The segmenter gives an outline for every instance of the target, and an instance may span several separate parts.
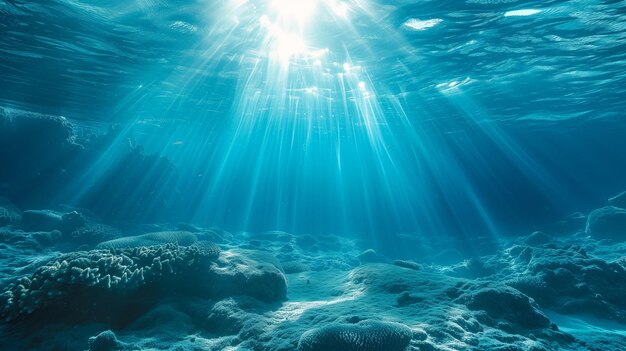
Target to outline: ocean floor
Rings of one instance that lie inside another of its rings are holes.
[[[426,242],[418,234],[395,235],[407,249],[399,256],[358,237],[322,236],[276,231],[260,233],[232,233],[216,228],[202,228],[187,223],[142,225],[131,228],[115,228],[100,221],[86,210],[67,207],[47,210],[21,210],[2,197],[0,203],[0,350],[82,350],[99,351],[122,350],[385,350],[507,350],[626,350],[626,205],[626,195],[620,195],[588,214],[577,213],[556,224],[530,230],[528,236],[485,241],[485,249],[473,257],[462,251],[463,241]]]

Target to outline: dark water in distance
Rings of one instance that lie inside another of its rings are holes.
[[[279,10],[262,1],[56,1],[0,1],[0,103],[12,117],[26,111],[64,117],[73,124],[78,137],[106,133],[110,125],[118,125],[116,134],[83,152],[55,155],[44,173],[21,178],[10,163],[3,164],[3,189],[26,208],[61,203],[89,206],[114,219],[148,221],[181,220],[248,231],[278,229],[297,232],[370,234],[384,241],[396,233],[417,232],[426,235],[501,235],[528,231],[534,226],[554,222],[575,211],[589,211],[626,187],[626,4],[622,1],[357,1],[345,12],[331,1],[320,1],[315,9]],[[143,154],[164,156],[174,169],[139,155],[127,156],[129,144],[142,146]],[[17,160],[25,158],[26,146],[10,156]],[[47,157],[35,151],[28,158]]]

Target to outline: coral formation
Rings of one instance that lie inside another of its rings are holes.
[[[189,246],[193,244],[197,241],[196,235],[187,231],[163,231],[161,232],[155,232],[147,233],[142,235],[126,237],[115,239],[98,244],[95,248],[102,249],[109,249],[128,248],[144,246],[159,245],[170,243],[175,243],[182,246]]]
[[[408,346],[412,337],[412,333],[411,329],[402,324],[390,322],[368,321],[361,321],[355,324],[332,324],[316,329],[310,330],[303,334],[299,341],[298,348],[299,351],[324,351],[328,350],[345,351],[404,351]]]
[[[626,322],[626,303],[623,298],[623,293],[626,289],[626,269],[623,262],[610,262],[588,255],[585,250],[579,247],[570,245],[561,247],[543,247],[539,248],[515,247],[509,250],[509,254],[513,256],[516,264],[517,278],[509,279],[507,283],[532,297],[542,306],[550,308],[563,313],[590,313],[602,317]]]
[[[73,243],[81,244],[86,243],[91,245],[113,238],[118,237],[122,234],[118,229],[104,224],[93,222],[88,222],[83,226],[79,227],[68,233],[69,232],[64,231],[64,237]]]
[[[286,299],[287,291],[287,280],[279,268],[279,264],[270,254],[248,250],[230,250],[219,258],[216,267],[206,274],[208,278],[204,283],[203,289],[210,292],[211,296],[223,296],[248,295],[265,302]],[[203,285],[202,281],[197,283]]]
[[[626,322],[626,304],[621,297],[626,288],[626,266],[622,260],[608,261],[589,254],[581,246],[548,244],[538,246],[514,245],[501,251],[495,255],[473,260],[452,270],[451,275],[499,280],[532,298],[542,307],[551,309],[560,313],[569,314],[583,313],[614,320]]]
[[[89,351],[114,351],[118,350],[123,349],[123,345],[118,341],[116,336],[112,330],[108,330],[101,333],[94,337],[90,337],[88,341],[89,347]]]
[[[518,291],[512,288],[504,286],[484,288],[461,297],[460,300],[472,310],[481,310],[486,312],[488,316],[494,319],[502,319],[515,325],[530,329],[541,328],[546,328],[550,326],[550,321],[545,315],[534,306],[534,302],[530,298]]]
[[[213,304],[206,315],[203,325],[204,328],[213,332],[228,334],[237,334],[247,324],[259,318],[254,312],[262,310],[264,304],[260,301],[252,297],[246,296],[236,296],[221,300]]]
[[[32,322],[50,325],[50,329],[40,335],[53,334],[60,322],[73,326],[91,326],[76,332],[90,350],[160,349],[253,350],[412,350],[525,351],[596,350],[598,342],[611,351],[626,343],[626,339],[615,334],[569,335],[567,317],[589,315],[626,323],[626,308],[622,296],[626,288],[626,261],[615,254],[612,259],[596,257],[597,250],[624,250],[621,244],[587,235],[583,231],[573,234],[586,247],[563,245],[563,238],[540,232],[511,240],[496,254],[468,259],[450,266],[415,262],[410,260],[393,260],[371,249],[365,251],[345,238],[336,239],[337,244],[328,249],[319,237],[293,235],[277,231],[234,235],[216,228],[205,230],[190,225],[178,225],[194,231],[159,231],[177,226],[164,224],[148,224],[130,228],[129,232],[158,231],[122,239],[112,227],[109,237],[119,237],[99,244],[100,250],[62,254],[46,250],[66,247],[68,242],[91,237],[90,231],[101,225],[80,210],[67,210],[61,217],[60,232],[23,232],[18,225],[0,230],[0,236],[7,253],[33,249],[43,258],[35,261],[15,260],[15,266],[0,270],[6,288],[0,298],[0,316],[12,326],[27,325]],[[23,341],[7,338],[18,349],[35,338],[24,334]],[[221,253],[209,238],[219,239],[227,250]],[[63,345],[63,341],[54,340],[46,350]],[[311,245],[299,245],[297,241],[303,238]],[[97,333],[108,328],[116,332]],[[288,289],[286,274],[291,274]]]
[[[211,249],[192,247],[185,247],[170,244],[161,246],[113,250],[100,250],[70,253],[59,257],[36,270],[31,276],[23,277],[5,289],[0,296],[0,317],[6,320],[13,320],[33,313],[50,305],[67,303],[79,296],[99,296],[96,292],[129,294],[141,287],[155,282],[163,284],[173,279],[198,270],[207,261],[217,258],[220,251],[216,248]]]

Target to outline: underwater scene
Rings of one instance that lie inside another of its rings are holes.
[[[622,351],[626,350],[626,0],[0,0],[0,350],[89,351]]]

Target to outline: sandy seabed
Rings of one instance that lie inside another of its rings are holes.
[[[587,214],[576,214],[527,236],[498,240],[493,252],[468,259],[453,249],[463,242],[425,243],[421,236],[409,233],[395,236],[395,240],[416,249],[412,257],[394,257],[357,237],[274,232],[233,234],[217,228],[200,228],[190,224],[150,225],[121,230],[102,223],[80,209],[22,211],[3,198],[0,202],[0,314],[2,318],[0,344],[4,350],[81,350],[100,351],[123,350],[439,350],[601,350],[626,350],[626,214],[619,196],[606,206]]]

